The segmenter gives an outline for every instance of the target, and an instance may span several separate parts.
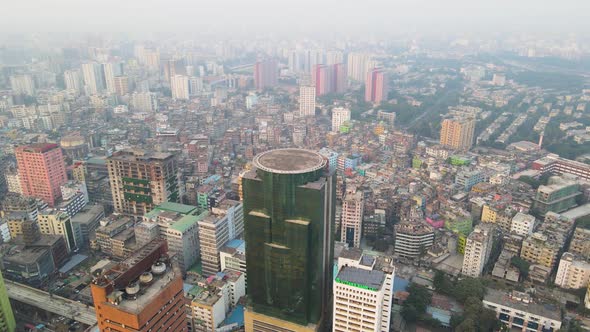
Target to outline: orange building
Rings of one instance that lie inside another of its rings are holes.
[[[60,186],[67,182],[66,168],[62,152],[57,144],[48,144],[40,143],[16,148],[15,153],[17,161],[19,177],[21,182],[23,195],[43,199],[49,206],[53,207],[61,198],[61,193]]]
[[[157,331],[188,331],[184,292],[181,271],[176,267],[171,265],[171,261],[167,253],[167,245],[165,240],[155,239],[139,250],[132,256],[109,270],[103,272],[92,281],[91,290],[100,331],[140,332]]]
[[[473,144],[475,125],[475,119],[471,117],[456,117],[454,118],[444,119],[441,125],[440,140],[440,144],[446,146],[456,149],[465,150],[470,149]]]

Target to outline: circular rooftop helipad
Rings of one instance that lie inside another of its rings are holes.
[[[297,174],[311,172],[325,167],[326,161],[323,156],[316,152],[303,149],[290,148],[286,149],[279,149],[266,151],[256,156],[253,161],[254,165],[259,169],[269,172],[281,174]]]

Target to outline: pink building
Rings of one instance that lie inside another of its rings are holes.
[[[256,62],[254,66],[254,76],[255,86],[257,90],[260,90],[276,86],[278,83],[278,65],[276,60],[271,59],[267,59]]]
[[[67,182],[66,168],[62,152],[57,144],[46,144],[40,143],[16,148],[15,153],[17,161],[19,175],[24,195],[39,198],[43,200],[52,207],[61,199],[61,195],[60,186]]]
[[[387,75],[383,69],[375,68],[367,73],[365,88],[365,102],[380,103],[387,100],[388,88],[388,81]]]
[[[347,88],[347,69],[345,65],[339,62],[338,64],[328,65],[319,64],[315,65],[312,70],[312,81],[316,88],[316,96],[319,96],[331,93],[344,93]]]

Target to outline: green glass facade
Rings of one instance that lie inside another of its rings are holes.
[[[275,317],[303,325],[312,324],[321,325],[324,318],[329,318],[331,295],[332,270],[335,197],[335,176],[324,174],[325,168],[300,173],[292,172],[288,174],[259,169],[246,174],[243,179],[246,258],[248,281],[247,290],[249,305],[255,312]]]
[[[7,292],[3,278],[2,274],[0,272],[0,331],[6,331],[11,332],[15,331],[16,323]]]

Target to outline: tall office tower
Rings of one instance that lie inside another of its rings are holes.
[[[349,53],[347,57],[347,63],[348,73],[349,77],[353,80],[362,82],[366,80],[366,76],[373,63],[371,56],[367,54],[357,53]]]
[[[386,72],[382,69],[375,68],[371,70],[367,73],[365,88],[365,101],[374,103],[378,104],[388,99],[388,78]]]
[[[344,93],[348,87],[348,81],[347,68],[345,64],[341,63],[337,63],[332,65],[332,88],[333,92],[340,94]]]
[[[367,255],[357,248],[343,250],[338,259],[338,273],[335,280],[333,294],[334,302],[333,325],[332,332],[361,331],[371,331],[386,332],[390,331],[393,294],[393,286],[395,270],[391,257]]]
[[[452,118],[444,119],[441,125],[440,144],[446,146],[461,150],[467,150],[472,147],[475,127],[475,119],[471,117],[460,117],[459,116]]]
[[[57,144],[48,144],[40,143],[26,146],[21,146],[15,149],[15,152],[22,190],[24,195],[39,198],[45,201],[49,206],[53,207],[61,198],[61,193],[60,186],[67,182],[67,178],[65,164],[62,151]]]
[[[113,94],[111,93],[116,93],[115,82],[115,77],[123,75],[123,70],[121,62],[108,62],[103,64],[102,64],[104,75],[105,86],[108,93]]]
[[[178,268],[172,264],[167,252],[166,240],[155,239],[136,251],[134,255],[103,272],[91,282],[91,291],[100,331],[140,332],[159,331],[188,331],[182,275]]]
[[[154,93],[150,92],[134,92],[131,96],[131,103],[134,110],[146,112],[152,112],[158,109],[158,102],[157,97]]]
[[[129,85],[128,76],[115,76],[113,80],[114,84],[114,92],[119,96],[123,96],[129,93]]]
[[[326,172],[327,164],[326,159],[316,152],[300,149],[280,149],[263,152],[253,159],[254,168],[243,176],[245,234],[249,305],[245,311],[245,331],[318,331],[323,329],[330,319],[333,261],[333,247],[335,196],[335,176]]]
[[[341,219],[341,241],[347,243],[351,247],[359,248],[362,235],[362,223],[364,211],[364,200],[363,193],[354,187],[347,188],[345,196],[343,200]]]
[[[298,73],[303,72],[305,71],[306,53],[296,50],[294,50],[289,53],[288,58],[288,67],[290,72],[294,73]]]
[[[316,98],[316,88],[313,86],[305,86],[300,86],[299,107],[299,115],[302,117],[311,117],[315,116]]]
[[[82,71],[85,88],[85,93],[89,95],[94,95],[103,92],[105,87],[104,78],[104,73],[100,64],[96,63],[85,63],[81,65]]]
[[[176,99],[180,99],[185,100],[189,99],[190,94],[189,91],[189,77],[182,75],[176,75],[171,78],[171,87],[172,97]]]
[[[313,67],[312,74],[312,82],[316,88],[316,96],[321,96],[333,92],[332,82],[333,84],[332,66],[322,65],[324,64],[318,64]]]
[[[329,65],[339,64],[344,62],[344,56],[343,52],[339,51],[330,51],[326,53],[326,64]]]
[[[306,71],[313,69],[316,65],[321,64],[325,64],[326,62],[326,55],[324,51],[322,50],[308,50],[307,53],[307,68],[310,68]]]
[[[264,59],[266,60],[257,61],[254,66],[254,74],[255,88],[258,90],[275,87],[278,83],[278,68],[277,61],[273,59]]]
[[[493,229],[491,224],[479,224],[474,229],[472,233],[468,236],[466,244],[463,264],[461,273],[466,276],[474,277],[475,278],[480,277],[483,270],[490,256],[493,242]]]
[[[33,79],[30,75],[14,75],[10,77],[11,90],[16,94],[33,96],[35,93],[35,87]]]
[[[339,132],[340,128],[341,125],[351,120],[351,111],[348,109],[341,107],[337,107],[332,110],[332,132]]]
[[[174,154],[149,152],[138,150],[123,150],[115,153],[107,160],[107,165],[115,212],[126,215],[135,216],[141,216],[152,210],[155,206],[164,202],[179,202],[178,172],[176,159]]]
[[[7,292],[3,277],[0,271],[0,330],[10,332],[14,332],[16,328],[16,323]]]
[[[72,70],[66,70],[64,73],[64,80],[66,89],[69,90],[73,91],[78,95],[81,91],[82,90],[81,81],[80,71],[76,69]]]

